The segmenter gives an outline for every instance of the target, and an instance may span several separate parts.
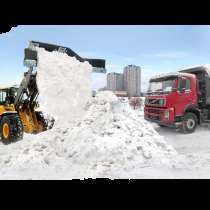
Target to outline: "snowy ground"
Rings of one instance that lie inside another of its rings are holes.
[[[180,171],[175,173],[175,176],[177,176],[177,178],[210,178],[210,129],[209,125],[204,125],[201,127],[200,125],[197,129],[193,134],[184,134],[178,131],[172,129],[166,128],[161,128],[157,126],[155,126],[157,131],[160,135],[165,137],[165,140],[175,148],[179,154],[182,154],[186,156],[189,161],[189,164],[186,170]]]
[[[161,128],[157,125],[153,124],[156,130],[160,135],[164,137],[167,143],[172,145],[177,151],[177,152],[185,157],[185,161],[181,164],[175,166],[171,168],[165,167],[153,167],[147,166],[134,169],[128,173],[114,174],[113,176],[121,178],[126,178],[130,179],[134,178],[149,179],[147,178],[156,179],[209,179],[210,177],[210,128],[204,126],[197,129],[195,133],[187,135],[171,129],[167,128]]]

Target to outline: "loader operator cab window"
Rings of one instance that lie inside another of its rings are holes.
[[[6,90],[0,90],[0,105],[4,105],[6,101],[7,94]]]
[[[11,87],[11,89],[0,90],[0,105],[13,104],[15,101],[16,94],[15,89],[14,91]]]

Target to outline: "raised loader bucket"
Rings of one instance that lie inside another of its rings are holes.
[[[33,41],[31,41],[29,45],[29,48],[26,48],[25,51],[24,65],[27,66],[36,66],[37,64],[37,52],[34,47],[38,47],[43,48],[48,51],[50,52],[55,51],[63,52],[67,54],[69,56],[74,57],[81,62],[87,61],[88,62],[92,65],[93,69],[93,72],[104,73],[106,73],[105,64],[105,60],[103,59],[95,59],[83,58],[81,57],[72,50],[69,48],[56,45],[52,44],[45,43]]]

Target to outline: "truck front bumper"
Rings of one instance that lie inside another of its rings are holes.
[[[175,128],[180,128],[182,126],[182,122],[165,122],[149,118],[146,118],[145,116],[145,120],[155,123],[160,124],[158,125],[163,125],[167,127],[173,128],[177,129]]]

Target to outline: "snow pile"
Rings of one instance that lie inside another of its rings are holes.
[[[92,177],[109,177],[113,178],[113,174],[121,174],[118,177],[144,167],[160,167],[164,166],[169,167],[176,165],[177,154],[175,150],[165,142],[151,126],[142,118],[137,117],[136,113],[132,110],[128,104],[122,103],[110,92],[100,92],[97,96],[90,101],[86,106],[86,112],[83,119],[75,126],[71,127],[59,127],[58,125],[51,130],[36,136],[29,135],[26,139],[10,146],[11,150],[10,155],[6,154],[1,154],[0,167],[8,170],[6,174],[11,174],[11,169],[16,176],[27,178],[67,179],[78,178],[82,179]]]
[[[82,121],[74,130],[70,132],[72,142],[66,147],[71,155],[72,160],[81,166],[92,168],[96,170],[98,176],[99,174],[103,177],[106,171],[108,175],[112,171],[129,170],[147,165],[160,166],[164,165],[171,166],[173,163],[173,159],[177,154],[175,150],[165,142],[151,126],[151,125],[142,118],[138,118],[135,112],[131,109],[129,105],[121,103],[111,92],[100,92],[92,101]]]
[[[99,177],[113,177],[115,173],[118,178],[124,174],[128,174],[132,171],[138,169],[151,166],[160,167],[164,166],[168,167],[172,167],[177,164],[177,152],[168,144],[164,140],[152,127],[143,117],[139,117],[134,110],[132,110],[128,103],[122,103],[112,92],[106,91],[98,93],[95,98],[91,98],[90,83],[89,79],[91,67],[86,63],[81,63],[76,60],[58,52],[49,53],[39,48],[38,85],[40,92],[42,108],[55,117],[56,121],[54,128],[35,136],[29,135],[22,141],[7,146],[7,151],[4,147],[0,147],[0,177],[4,178],[7,177],[29,179],[63,179]]]
[[[82,63],[78,61],[75,57],[70,57],[66,54],[54,51],[55,52],[48,52],[42,48],[37,48],[38,54],[37,81],[39,89],[40,95],[39,95],[41,102],[41,109],[45,112],[55,117],[57,123],[66,123],[75,121],[81,118],[84,113],[84,107],[87,102],[91,96],[91,85],[90,81],[92,66],[87,62]]]

